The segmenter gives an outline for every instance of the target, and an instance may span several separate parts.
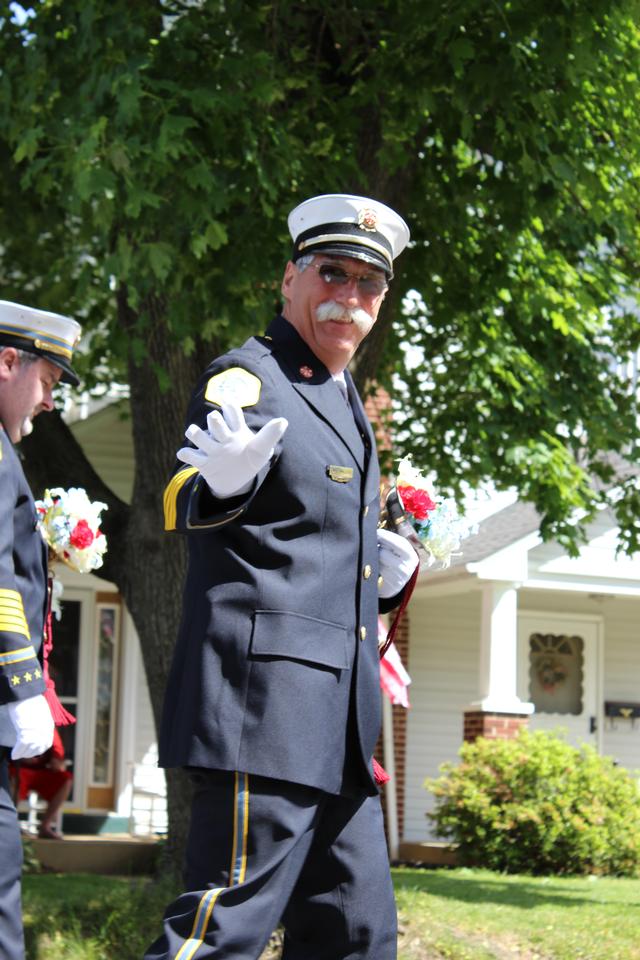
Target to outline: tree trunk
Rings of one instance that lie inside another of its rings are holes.
[[[175,460],[175,453],[183,440],[184,418],[189,397],[208,359],[196,353],[188,357],[170,337],[162,303],[152,299],[146,306],[150,324],[144,360],[137,365],[130,359],[130,400],[135,458],[134,487],[126,534],[120,588],[135,624],[140,641],[155,721],[158,730],[171,659],[180,621],[186,564],[185,542],[181,535],[164,533],[163,493]],[[167,777],[169,832],[162,871],[181,869],[189,815],[188,782],[182,771],[170,771]],[[127,329],[133,320],[123,297],[119,300],[119,322]],[[163,391],[159,388],[157,372],[161,368],[169,377],[170,389]]]

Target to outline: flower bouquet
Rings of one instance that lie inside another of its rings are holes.
[[[35,502],[40,532],[49,549],[49,559],[53,561],[60,560],[76,571],[85,573],[96,569],[102,565],[107,543],[106,538],[100,529],[101,512],[108,506],[100,502],[91,502],[83,488],[55,488],[45,491],[44,498]],[[60,620],[61,613],[60,600],[63,586],[49,570],[49,597],[43,644],[43,674],[46,688],[45,694],[56,727],[75,723],[75,719],[60,702],[55,689],[55,684],[49,672],[48,662],[53,647],[52,630],[52,613]]]
[[[50,550],[52,559],[61,560],[74,570],[83,573],[90,572],[100,567],[103,562],[103,556],[107,546],[107,540],[100,528],[101,511],[108,506],[102,502],[91,502],[83,488],[56,488],[46,491],[43,500],[35,501],[41,533]]]
[[[395,485],[388,492],[384,509],[381,514],[381,525],[405,536],[413,545],[420,558],[421,566],[431,566],[438,561],[443,569],[449,566],[452,558],[459,550],[461,541],[476,529],[458,514],[455,502],[452,498],[438,499],[428,482],[417,468],[412,465],[410,457],[400,459]]]

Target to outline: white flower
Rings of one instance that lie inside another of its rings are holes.
[[[62,488],[55,488],[46,491],[43,500],[36,502],[40,530],[45,541],[58,558],[79,572],[89,572],[101,566],[107,545],[106,538],[100,529],[101,512],[108,507],[104,503],[90,501],[84,488],[71,488],[67,491]]]
[[[416,468],[412,465],[410,457],[405,457],[399,461],[396,484],[399,486],[405,485],[414,487],[417,489],[427,491],[432,497],[432,485],[426,477]]]

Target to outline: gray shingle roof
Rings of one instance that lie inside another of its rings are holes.
[[[477,533],[465,539],[461,545],[462,554],[452,558],[451,567],[457,567],[481,560],[516,542],[539,528],[541,516],[531,503],[517,502],[486,518],[479,524]]]

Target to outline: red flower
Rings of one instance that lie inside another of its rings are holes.
[[[399,485],[398,489],[404,509],[413,515],[416,520],[425,520],[429,512],[435,508],[436,504],[431,498],[426,490],[418,489],[412,486],[406,485]]]
[[[91,545],[94,539],[94,535],[89,526],[86,520],[83,519],[78,521],[70,536],[70,544],[77,549],[83,549]]]

